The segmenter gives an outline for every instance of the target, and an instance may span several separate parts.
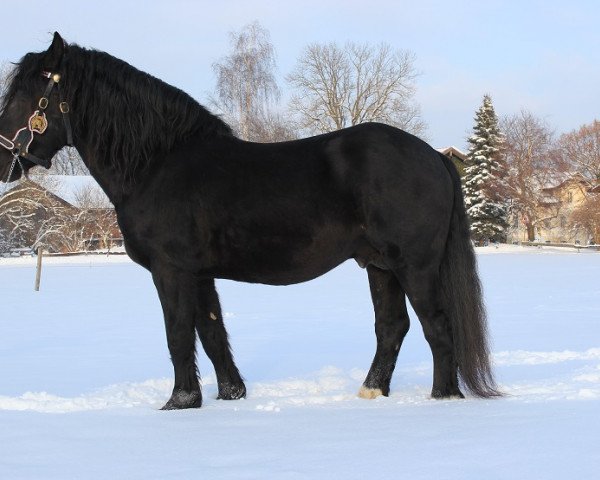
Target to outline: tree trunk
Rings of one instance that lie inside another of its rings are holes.
[[[535,241],[535,226],[531,224],[528,224],[527,227],[527,233],[528,241],[532,242]]]

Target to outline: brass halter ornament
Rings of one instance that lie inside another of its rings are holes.
[[[46,108],[48,107],[50,95],[55,85],[56,85],[59,95],[59,108],[62,114],[67,136],[67,145],[72,145],[73,142],[71,125],[69,115],[69,106],[67,102],[63,100],[60,84],[61,77],[60,73],[43,72],[42,75],[50,80],[49,81],[43,95],[38,102],[38,107],[28,119],[27,125],[18,130],[14,135],[12,140],[0,134],[0,145],[11,152],[15,158],[21,157],[35,164],[42,166],[47,169],[51,166],[50,160],[42,159],[37,157],[29,152],[29,148],[34,139],[34,134],[43,135],[48,126],[48,122],[45,113]]]

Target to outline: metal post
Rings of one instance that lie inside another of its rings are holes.
[[[39,291],[41,277],[41,273],[42,261],[43,251],[41,246],[38,246],[37,251],[37,266],[36,270],[35,287],[35,291]]]

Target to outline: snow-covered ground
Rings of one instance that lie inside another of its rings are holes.
[[[373,318],[365,272],[349,262],[313,282],[289,287],[271,287],[220,281],[218,285],[235,356],[248,386],[248,399],[233,402],[217,401],[214,372],[204,354],[198,356],[204,387],[204,408],[177,412],[158,411],[171,392],[171,366],[164,337],[161,312],[149,274],[123,256],[88,256],[45,259],[40,292],[33,292],[35,259],[0,259],[1,318],[0,333],[0,479],[166,479],[170,478],[297,479],[405,478],[410,479],[596,479],[600,469],[600,253],[502,246],[479,249],[479,262],[486,295],[497,376],[507,396],[499,400],[429,400],[432,373],[430,355],[416,318],[401,351],[390,397],[369,401],[355,397],[374,353]]]

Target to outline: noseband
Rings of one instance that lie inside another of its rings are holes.
[[[48,124],[45,113],[46,108],[48,107],[50,95],[55,85],[59,95],[59,108],[62,114],[67,137],[67,145],[72,145],[73,142],[71,124],[69,114],[69,107],[68,102],[64,101],[60,86],[61,75],[58,73],[44,72],[41,74],[49,80],[43,95],[38,102],[38,107],[28,119],[27,125],[18,130],[14,135],[12,140],[0,134],[0,145],[11,152],[15,158],[21,157],[35,164],[42,166],[47,169],[51,166],[51,160],[41,159],[30,153],[29,148],[34,138],[34,133],[41,135],[46,131]]]

